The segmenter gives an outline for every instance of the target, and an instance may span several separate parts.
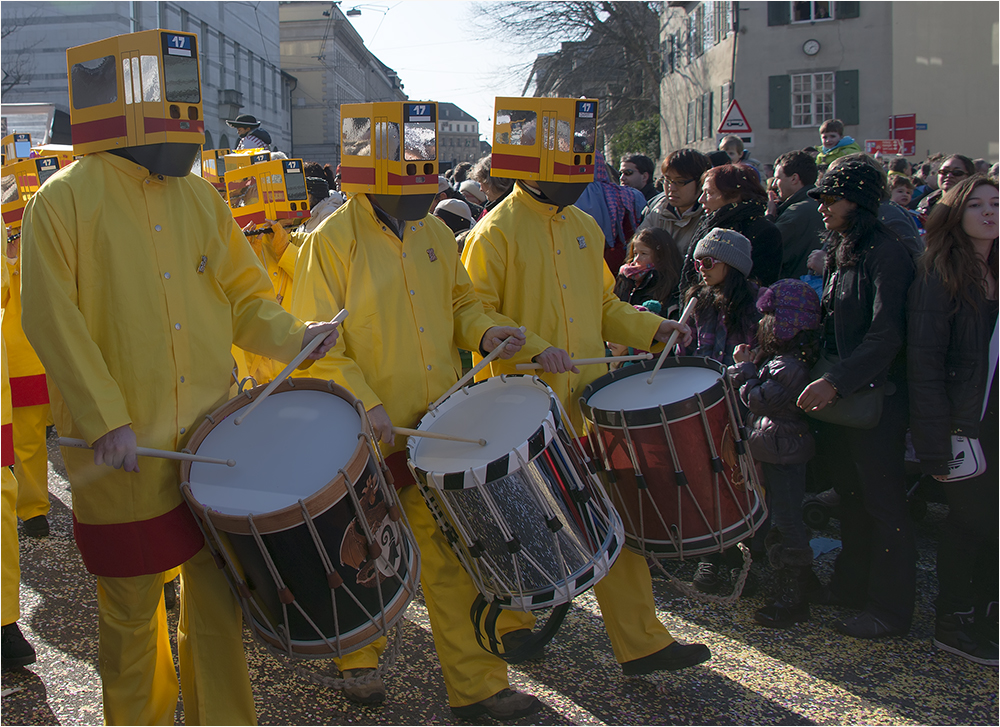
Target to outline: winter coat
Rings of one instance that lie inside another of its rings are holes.
[[[658,281],[658,274],[656,270],[650,270],[646,276],[640,281],[635,281],[619,274],[615,287],[620,290],[618,295],[621,300],[633,305],[642,305],[651,300],[656,300],[661,306],[659,313],[662,317],[676,317],[676,315],[671,315],[671,311],[676,312],[678,304],[678,294],[675,290],[665,301],[654,297],[654,290]]]
[[[728,365],[734,364],[733,353],[738,344],[746,344],[755,347],[757,326],[760,314],[751,301],[747,332],[742,335],[730,330],[730,324],[713,305],[701,311],[696,306],[690,322],[694,335],[694,339],[687,349],[687,355],[704,356]],[[752,301],[756,300],[758,291],[756,286],[751,283]]]
[[[749,423],[750,429],[749,442],[752,455],[762,462],[785,465],[806,463],[815,453],[815,443],[807,418],[796,404],[798,397],[811,381],[810,368],[795,354],[783,354],[774,357],[761,366],[759,372],[755,364],[746,362],[729,367],[728,372],[735,386],[739,387],[740,398],[750,411]]]
[[[993,328],[991,324],[998,303],[983,300],[978,311],[962,300],[956,311],[952,300],[936,271],[917,277],[909,292],[908,313],[907,367],[911,399],[910,423],[914,448],[924,470],[930,474],[946,474],[951,452],[950,434],[957,433],[978,438],[989,369],[988,354]]]
[[[915,261],[923,251],[924,246],[916,220],[906,209],[894,202],[888,200],[881,203],[878,215],[881,222],[889,229],[898,235],[901,241]]]
[[[734,229],[749,239],[752,246],[751,257],[753,264],[749,277],[757,280],[766,287],[779,280],[782,261],[782,236],[777,227],[765,218],[766,207],[762,201],[746,200],[727,205],[702,218],[686,252],[681,277],[681,290],[685,289],[698,280],[698,273],[693,259],[694,249],[698,241],[714,228]]]
[[[649,201],[643,213],[643,219],[638,228],[640,230],[648,228],[659,228],[664,229],[671,234],[682,257],[689,247],[698,240],[694,236],[698,228],[699,223],[704,213],[704,209],[697,203],[687,210],[681,213],[668,203],[666,193],[661,193]]]
[[[806,265],[809,254],[822,246],[823,238],[826,230],[822,216],[818,210],[819,202],[806,195],[812,186],[801,189],[779,205],[775,217],[772,221],[781,234],[782,250],[781,277],[788,278],[797,278],[808,273]]]
[[[833,148],[827,149],[824,145],[816,158],[816,162],[817,166],[822,167],[827,166],[835,160],[839,158],[850,154],[862,152],[863,151],[851,136],[844,136]]]

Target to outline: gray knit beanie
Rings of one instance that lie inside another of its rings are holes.
[[[696,245],[693,256],[695,260],[707,257],[711,257],[732,267],[741,272],[745,276],[749,276],[753,264],[751,256],[752,246],[750,241],[744,236],[736,231],[720,228],[714,228],[705,235]]]

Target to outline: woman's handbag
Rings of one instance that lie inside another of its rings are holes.
[[[885,393],[885,386],[867,387],[846,396],[835,398],[833,402],[818,410],[805,412],[808,416],[827,423],[861,429],[872,429],[877,425],[881,418]],[[822,353],[810,372],[810,380],[815,381],[830,371],[839,362],[839,358]]]
[[[951,435],[952,457],[948,464],[949,474],[940,479],[949,482],[955,482],[970,479],[986,473],[987,465],[979,440],[959,435]],[[996,326],[991,339],[989,353],[989,370],[980,420],[985,416],[990,390],[998,361],[998,329]]]

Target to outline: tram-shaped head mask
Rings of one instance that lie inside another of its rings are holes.
[[[159,29],[116,36],[67,50],[72,135],[75,154],[127,150],[127,155],[153,172],[170,176],[184,176],[189,173],[204,139],[204,126],[196,35]]]
[[[594,99],[515,97],[498,97],[495,101],[491,166],[494,176],[533,181],[550,200],[562,206],[573,205],[589,183],[594,180],[594,167],[598,102]]]
[[[357,104],[342,104],[341,109],[341,191],[347,194],[365,193],[371,196],[379,207],[396,219],[417,220],[426,216],[438,191],[437,104],[433,102],[377,102]]]

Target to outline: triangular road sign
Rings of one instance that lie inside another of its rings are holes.
[[[753,132],[736,99],[733,99],[730,104],[717,131],[718,133],[731,134],[744,134]]]

